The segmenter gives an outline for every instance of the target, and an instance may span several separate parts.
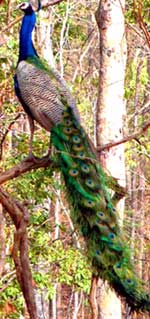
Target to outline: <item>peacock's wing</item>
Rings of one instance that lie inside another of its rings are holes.
[[[62,117],[62,113],[66,104],[74,107],[73,103],[69,95],[69,92],[65,92],[65,84],[61,83],[61,78],[57,76],[59,75],[51,70],[47,71],[46,67],[39,61],[36,66],[34,63],[34,59],[29,59],[29,61],[21,61],[18,65],[17,69],[16,74],[19,90],[20,98],[22,102],[26,109],[28,109],[33,118],[43,127],[47,130],[50,131],[53,126],[61,121]]]

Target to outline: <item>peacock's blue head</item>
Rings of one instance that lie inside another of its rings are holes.
[[[20,4],[16,7],[21,10],[27,15],[31,15],[33,13],[33,9],[30,3],[26,2],[24,2]]]
[[[23,2],[16,7],[21,10],[26,14],[24,15],[30,15],[35,11],[39,11],[41,8],[42,7],[41,4],[40,0],[38,0],[38,5],[37,9],[34,9],[30,3],[28,2]]]

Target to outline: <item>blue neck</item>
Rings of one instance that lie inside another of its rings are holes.
[[[20,33],[20,37],[19,52],[19,56],[18,63],[23,60],[25,60],[29,57],[32,57],[37,56],[36,50],[35,49],[33,45],[32,38],[32,32],[36,22],[36,17],[34,12],[33,11],[29,14],[25,14],[24,19],[23,17]]]

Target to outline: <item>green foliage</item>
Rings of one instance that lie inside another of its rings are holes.
[[[133,60],[128,67],[126,77],[126,81],[127,85],[125,87],[125,98],[128,99],[129,99],[134,96],[136,87],[136,83],[137,67],[137,61],[135,60]]]
[[[130,23],[135,23],[135,15],[133,9],[133,1],[131,0],[127,0],[126,2],[126,6],[125,17],[127,22]]]
[[[11,312],[10,313],[8,319],[19,319],[20,315],[22,312],[24,304],[24,299],[22,295],[21,294],[20,288],[15,278],[9,285],[8,288],[7,286],[3,292],[1,292],[0,305],[0,315],[3,319],[3,316],[5,312],[5,306],[8,302],[13,307],[13,311]],[[3,282],[1,280],[0,285],[0,289],[3,285]]]
[[[87,267],[87,261],[86,257],[83,256],[80,251],[76,249],[71,247],[66,251],[62,245],[61,241],[57,241],[54,246],[53,249],[55,249],[57,253],[55,257],[56,259],[52,261],[59,264],[58,282],[65,283],[79,289],[79,288],[83,290],[84,292],[89,293],[90,287],[91,273],[90,268],[90,264],[89,262],[89,267]],[[67,268],[67,273],[66,271]]]
[[[145,88],[150,79],[150,75],[148,73],[147,67],[147,63],[146,59],[144,59],[143,64],[143,66],[140,73],[140,79],[141,87],[141,91],[145,90]]]
[[[38,204],[42,203],[45,198],[47,198],[48,193],[48,186],[50,183],[50,177],[48,178],[45,174],[45,170],[44,172],[41,168],[35,172],[30,172],[25,175],[21,176],[15,180],[8,183],[7,188],[11,194],[21,200],[21,199],[25,198],[27,201]]]
[[[49,296],[50,295],[49,291],[53,290],[53,283],[58,282],[65,283],[74,287],[82,290],[87,293],[89,292],[90,286],[91,273],[90,269],[87,265],[87,259],[83,256],[81,252],[75,248],[71,247],[65,247],[60,239],[53,242],[49,240],[49,235],[46,231],[45,225],[42,221],[41,225],[44,225],[37,229],[32,227],[30,236],[31,244],[30,259],[33,264],[38,265],[36,264],[42,265],[40,268],[40,272],[34,272],[34,279],[38,287],[41,288],[47,287]],[[35,242],[34,240],[35,236],[36,238]]]
[[[135,5],[134,7],[134,2],[131,0],[127,0],[126,3],[126,9],[125,13],[126,21],[129,23],[135,24],[137,22],[138,18],[138,9],[140,2],[137,0],[135,0]],[[150,25],[150,21],[149,16],[150,18],[150,13],[149,0],[143,0],[142,3],[142,13],[141,11],[144,21],[148,27]]]

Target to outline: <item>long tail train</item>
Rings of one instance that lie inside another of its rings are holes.
[[[118,294],[124,297],[133,311],[136,310],[150,311],[150,296],[144,290],[143,284],[134,272],[130,254],[130,249],[125,243],[122,233],[118,224],[118,217],[105,182],[105,174],[101,168],[93,151],[84,130],[76,119],[70,107],[65,107],[63,114],[63,121],[52,129],[52,142],[57,151],[60,168],[64,178],[69,201],[72,206],[72,218],[74,223],[78,225],[86,241],[88,249],[88,253],[91,258],[96,271],[104,280],[108,280],[109,284],[115,289]]]

